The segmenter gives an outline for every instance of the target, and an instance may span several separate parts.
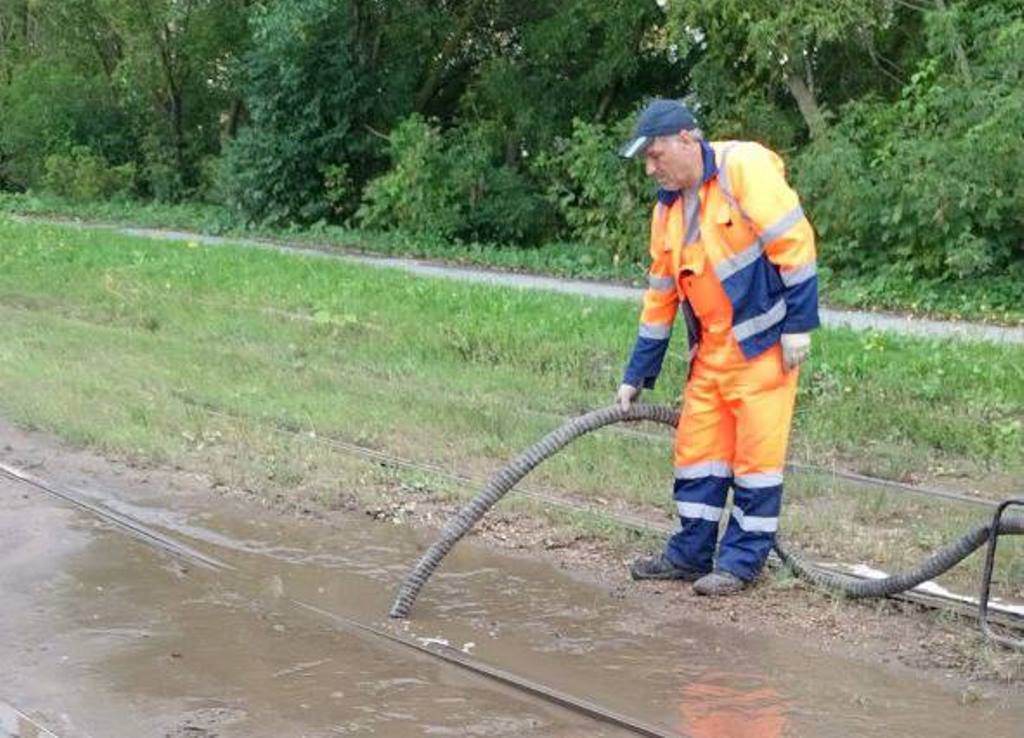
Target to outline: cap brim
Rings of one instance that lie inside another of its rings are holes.
[[[619,149],[619,156],[626,158],[632,158],[644,150],[651,141],[651,137],[647,136],[637,136],[629,141]]]

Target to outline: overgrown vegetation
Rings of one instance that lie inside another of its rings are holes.
[[[56,193],[78,201],[129,197],[166,203],[202,202],[226,208],[218,220],[235,227],[385,229],[412,243],[482,244],[467,248],[526,252],[548,244],[585,244],[599,264],[641,263],[645,257],[644,223],[651,190],[636,167],[617,161],[613,152],[641,101],[652,95],[687,97],[713,138],[754,137],[783,152],[821,238],[821,264],[843,302],[961,312],[949,303],[984,303],[992,316],[1021,310],[1024,273],[1024,148],[1024,13],[1010,0],[740,2],[492,0],[381,3],[364,0],[299,0],[282,4],[247,0],[0,0],[0,190]]]

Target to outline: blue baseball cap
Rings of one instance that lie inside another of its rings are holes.
[[[671,135],[684,130],[691,130],[697,128],[696,120],[687,106],[680,101],[667,99],[654,99],[639,113],[632,137],[619,150],[619,155],[625,158],[631,158],[646,149],[653,139],[659,136]]]

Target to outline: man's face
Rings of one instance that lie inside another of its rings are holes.
[[[677,134],[655,138],[645,150],[645,168],[646,174],[656,180],[662,189],[673,191],[689,189],[701,181],[702,173],[702,160],[699,142],[685,131]]]

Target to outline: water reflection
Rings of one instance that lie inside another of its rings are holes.
[[[765,685],[759,678],[739,673],[721,672],[708,672],[697,681],[689,683],[681,689],[681,732],[694,738],[779,738],[787,728],[788,703],[774,687]]]

